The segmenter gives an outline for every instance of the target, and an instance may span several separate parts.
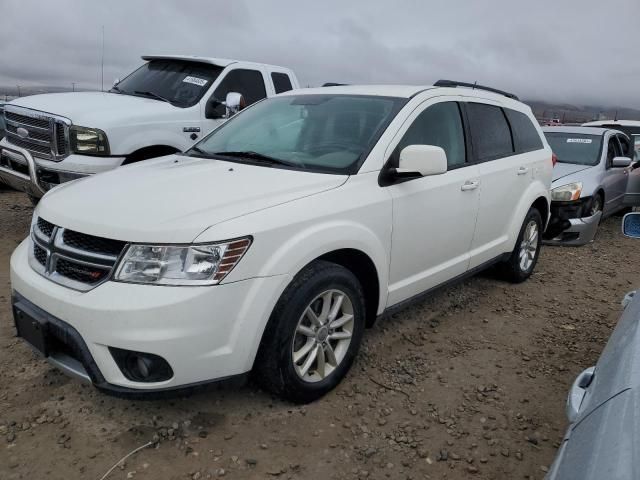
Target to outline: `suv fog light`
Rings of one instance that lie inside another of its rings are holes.
[[[148,353],[131,351],[110,347],[108,347],[116,363],[125,377],[129,380],[137,382],[158,382],[167,380],[173,377],[173,372],[166,360],[159,356]]]

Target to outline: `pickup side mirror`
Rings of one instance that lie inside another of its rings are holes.
[[[633,238],[640,238],[640,212],[632,212],[624,215],[622,223],[622,229],[623,235]]]
[[[627,157],[614,157],[612,161],[612,167],[615,168],[625,168],[631,165],[631,159]]]
[[[117,86],[120,82],[120,78],[115,78],[113,82],[112,86]]]
[[[227,119],[234,115],[246,106],[246,102],[242,94],[235,92],[229,92],[226,97],[225,101],[223,102],[218,99],[213,97],[208,100],[205,107],[205,118],[210,119]]]
[[[237,113],[242,109],[246,107],[246,102],[242,94],[234,92],[227,93],[225,104],[226,108],[226,117],[229,118]]]
[[[416,173],[422,176],[436,175],[446,173],[447,169],[447,159],[445,151],[440,147],[429,145],[411,145],[404,148],[400,153],[399,164],[397,172],[401,174]]]

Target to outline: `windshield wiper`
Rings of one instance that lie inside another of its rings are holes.
[[[163,101],[172,104],[174,103],[170,100],[160,95],[150,91],[139,91],[137,90],[133,92],[135,93],[135,94],[147,96],[153,98],[157,100]]]
[[[253,151],[226,151],[224,152],[215,152],[214,155],[225,157],[243,158],[271,164],[290,166],[297,167],[303,166],[297,163],[290,162]]]
[[[211,154],[203,150],[196,146],[192,146],[187,153],[191,154],[191,152],[195,152],[196,153],[204,156],[208,158],[211,158]]]

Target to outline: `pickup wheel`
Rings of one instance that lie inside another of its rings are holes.
[[[282,294],[272,314],[262,339],[254,367],[256,381],[264,388],[288,400],[298,403],[310,402],[324,395],[335,387],[347,373],[359,349],[365,325],[365,301],[360,283],[350,271],[339,265],[324,261],[316,261],[308,266],[297,275]]]
[[[528,212],[521,227],[517,241],[514,249],[507,260],[500,265],[501,274],[505,279],[514,283],[520,283],[528,279],[531,275],[534,269],[538,259],[540,251],[542,235],[542,217],[537,209],[531,208]]]

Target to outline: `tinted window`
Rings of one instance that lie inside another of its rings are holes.
[[[476,103],[467,103],[467,110],[470,126],[471,136],[477,158],[482,161],[504,157],[513,154],[514,151],[510,129],[504,114],[501,108],[491,105]]]
[[[214,92],[214,97],[219,101],[224,102],[229,92],[236,92],[242,94],[246,102],[247,106],[266,97],[266,91],[263,77],[261,72],[255,70],[237,69],[229,72],[221,82]]]
[[[608,142],[607,155],[607,167],[611,166],[613,158],[620,156],[622,156],[619,143],[616,136],[611,136]]]
[[[546,138],[559,163],[565,163],[583,165],[597,165],[600,160],[600,156],[602,141],[602,137],[598,135],[558,132],[545,132]]]
[[[180,107],[188,107],[197,103],[221,72],[222,68],[214,65],[196,62],[173,60],[152,60],[138,69],[120,82],[110,90],[111,92],[152,98],[156,95],[161,97]]]
[[[389,123],[405,103],[406,99],[375,96],[343,95],[292,95],[272,98],[245,110],[238,114],[197,144],[198,150],[189,152],[189,154],[271,166],[268,161],[255,160],[256,154],[277,159],[296,169],[334,173],[354,173]],[[242,157],[244,152],[253,152],[248,156]]]
[[[276,72],[272,72],[271,76],[274,86],[276,94],[292,90],[292,85],[289,77],[287,74]]]
[[[543,148],[543,144],[537,130],[527,115],[521,112],[509,109],[504,109],[512,130],[514,143],[515,143],[515,151],[518,153],[528,152],[541,149]]]
[[[444,102],[430,106],[417,117],[407,131],[395,150],[393,162],[397,165],[400,151],[410,145],[433,145],[443,148],[447,156],[447,161],[449,168],[465,164],[466,154],[464,132],[459,107],[456,102]]]
[[[634,159],[633,158],[633,149],[631,148],[631,144],[627,138],[623,136],[619,135],[618,138],[620,144],[622,155],[623,156]]]

